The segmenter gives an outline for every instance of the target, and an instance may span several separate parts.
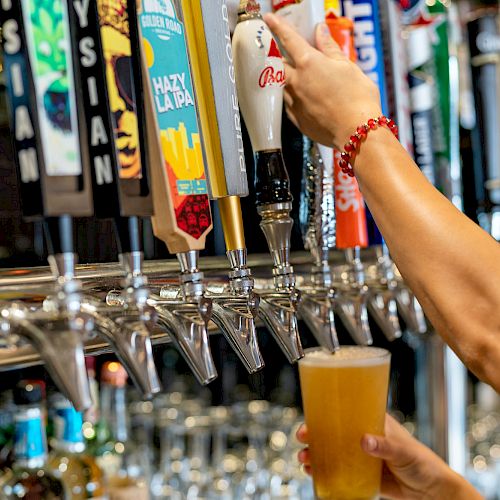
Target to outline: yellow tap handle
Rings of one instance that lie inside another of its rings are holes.
[[[208,173],[212,197],[216,199],[227,195],[227,187],[223,164],[223,158],[219,141],[214,139],[220,134],[217,121],[209,61],[202,18],[201,6],[198,0],[180,0],[183,12],[186,37],[189,49],[193,82],[199,105],[199,118],[204,139],[206,158],[206,166]]]
[[[245,240],[240,198],[237,196],[229,196],[227,197],[219,198],[218,200],[226,247],[227,251],[246,248]]]
[[[199,115],[205,146],[208,173],[212,196],[217,199],[219,205],[225,241],[227,250],[245,249],[245,241],[240,200],[238,196],[228,196],[221,144],[218,136],[220,132],[216,115],[216,106],[214,98],[214,90],[211,75],[202,15],[201,0],[180,0],[182,6],[185,23],[186,36],[190,50],[191,66],[193,74],[193,80],[199,104]]]

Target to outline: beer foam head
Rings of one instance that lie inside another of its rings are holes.
[[[305,350],[305,357],[298,362],[303,365],[312,366],[330,367],[337,366],[366,366],[387,363],[390,359],[390,352],[381,348],[362,346],[342,346],[337,352],[332,353],[320,347]]]

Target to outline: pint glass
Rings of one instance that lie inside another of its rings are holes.
[[[308,349],[304,358],[299,361],[300,380],[306,424],[308,428],[309,444],[315,495],[319,500],[370,500],[379,498],[382,468],[381,460],[369,456],[362,451],[360,444],[362,436],[366,433],[383,435],[388,388],[390,361],[390,352],[380,348],[348,346],[333,354],[320,348]]]

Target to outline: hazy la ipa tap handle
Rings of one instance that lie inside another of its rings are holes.
[[[170,252],[175,254],[204,249],[206,237],[212,228],[212,223],[203,158],[203,144],[195,105],[196,101],[186,44],[184,20],[178,2],[171,3],[172,13],[166,6],[164,11],[153,2],[140,2],[138,21],[142,40],[143,68],[146,101],[150,103],[149,112],[147,116],[153,181],[153,198],[156,215],[152,218],[155,235],[165,242]],[[164,19],[166,28],[162,29],[149,22],[151,18]]]

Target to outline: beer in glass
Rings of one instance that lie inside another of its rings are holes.
[[[367,433],[383,436],[387,398],[390,361],[390,353],[384,349],[360,346],[347,346],[332,354],[320,348],[308,349],[304,358],[299,361],[300,380],[306,424],[308,428],[309,444],[313,479],[316,498],[322,500],[370,500],[378,498],[380,488],[382,468],[381,460],[369,456],[362,451],[360,443],[362,436]]]

